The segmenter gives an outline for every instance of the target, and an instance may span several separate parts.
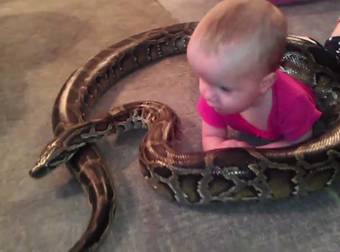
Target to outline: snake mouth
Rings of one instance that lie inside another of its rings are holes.
[[[29,175],[34,178],[38,178],[42,177],[47,174],[50,169],[49,168],[49,167],[43,165],[37,164],[30,170],[29,171]]]

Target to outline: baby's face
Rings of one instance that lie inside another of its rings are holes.
[[[221,59],[221,57],[212,53],[211,54],[207,54],[202,51],[191,48],[187,53],[188,60],[193,70],[199,76],[199,89],[200,93],[205,99],[209,105],[215,109],[215,111],[221,114],[227,114],[240,113],[255,104],[261,96],[260,85],[262,78],[249,74],[240,74],[241,71],[233,65],[232,59]]]

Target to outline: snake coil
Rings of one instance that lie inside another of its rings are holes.
[[[58,165],[65,162],[88,194],[93,211],[88,227],[77,243],[72,247],[70,251],[81,251],[88,250],[101,239],[104,232],[108,227],[111,216],[116,206],[116,197],[113,184],[100,155],[93,142],[106,135],[140,127],[148,128],[148,132],[140,145],[140,153],[139,157],[142,173],[156,191],[160,192],[172,199],[185,204],[204,204],[209,202],[263,199],[276,199],[303,194],[320,189],[331,184],[337,175],[340,159],[340,126],[339,122],[340,102],[340,65],[317,42],[311,39],[294,36],[287,36],[287,47],[281,66],[282,70],[312,87],[316,94],[319,108],[323,113],[320,121],[315,128],[313,138],[299,145],[278,149],[235,148],[194,153],[181,153],[172,146],[171,142],[176,136],[179,121],[175,113],[168,107],[160,102],[150,101],[133,102],[111,109],[106,117],[90,121],[86,119],[89,111],[103,93],[125,76],[135,70],[168,56],[185,53],[187,44],[197,23],[183,23],[151,30],[131,37],[113,45],[99,53],[71,75],[62,88],[55,102],[52,119],[53,128],[56,138],[45,149],[36,165],[29,173],[34,177],[41,177]]]

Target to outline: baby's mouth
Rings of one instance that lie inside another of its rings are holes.
[[[210,107],[215,108],[217,108],[217,106],[212,103],[208,101],[207,102],[207,103]]]
[[[217,106],[211,105],[210,105],[216,112],[220,112],[223,110]]]
[[[224,110],[222,109],[218,106],[217,106],[214,104],[208,101],[207,100],[207,104],[217,112],[220,113]]]

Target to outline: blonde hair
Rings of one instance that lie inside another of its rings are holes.
[[[242,59],[254,63],[267,73],[275,71],[278,67],[286,46],[287,26],[285,18],[280,10],[266,0],[226,0],[219,3],[206,14],[196,28],[193,35],[198,41],[201,48],[208,53],[221,53],[221,48],[225,48],[229,45],[237,45],[243,51],[248,50],[247,55],[252,59]]]

